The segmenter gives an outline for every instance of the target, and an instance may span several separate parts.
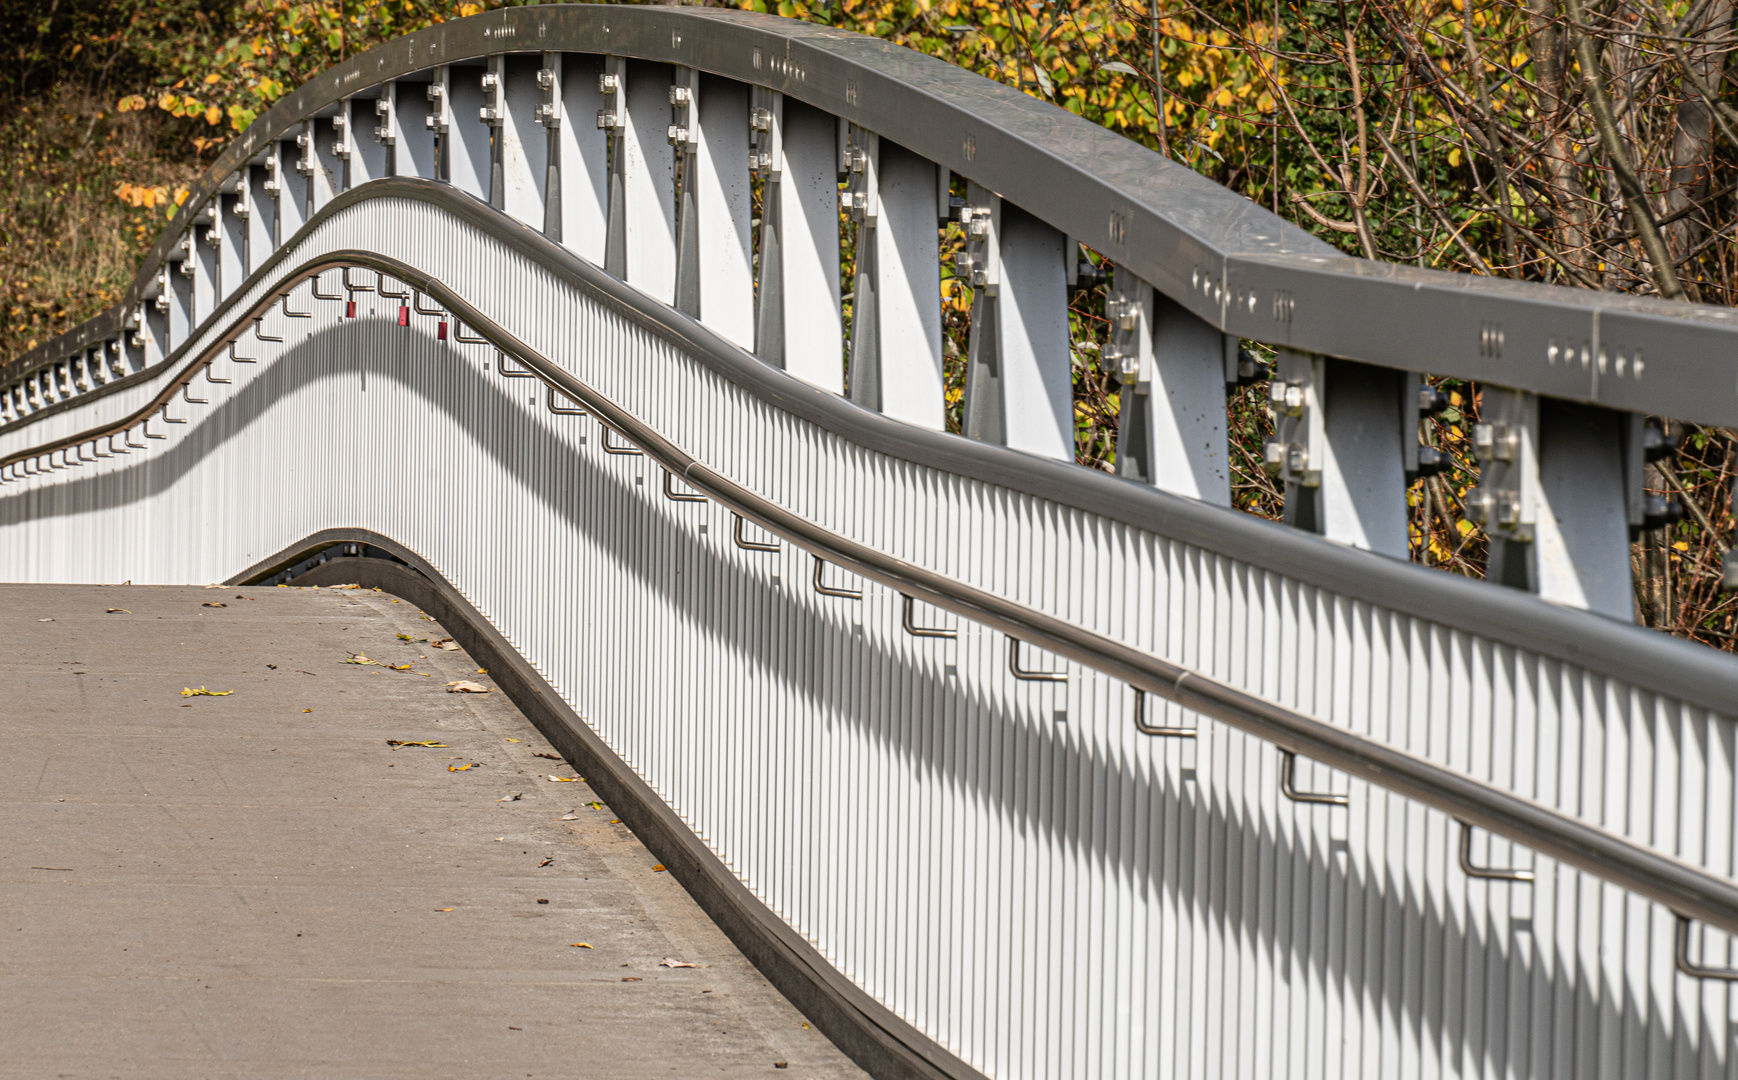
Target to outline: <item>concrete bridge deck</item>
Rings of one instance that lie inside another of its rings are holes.
[[[0,1076],[65,1077],[842,1077],[863,1075],[760,976],[584,782],[547,779],[576,776],[502,693],[448,693],[451,681],[494,685],[465,652],[431,647],[448,634],[407,602],[365,590],[0,585],[0,962]],[[447,744],[393,749],[387,740]],[[202,686],[225,696],[182,696]]]

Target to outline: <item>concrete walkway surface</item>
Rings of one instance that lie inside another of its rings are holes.
[[[0,585],[0,1077],[860,1077],[861,1073],[756,972],[672,879],[500,692],[448,693],[449,682],[493,683],[464,652],[433,647],[448,634],[409,604],[367,590]]]

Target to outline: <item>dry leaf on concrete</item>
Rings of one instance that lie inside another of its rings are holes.
[[[233,691],[212,691],[201,685],[199,689],[184,688],[180,696],[186,697],[203,696],[227,696],[233,693]]]
[[[460,680],[445,684],[449,693],[490,693],[490,688],[471,681]]]
[[[658,965],[669,968],[698,968],[702,965],[683,961],[668,957],[664,957]]]

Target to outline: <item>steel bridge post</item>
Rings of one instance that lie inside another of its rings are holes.
[[[1490,539],[1487,579],[1531,591],[1551,601],[1630,622],[1635,612],[1630,560],[1630,528],[1642,524],[1644,500],[1639,489],[1641,448],[1625,413],[1488,387],[1474,441],[1480,455],[1481,485],[1469,495],[1469,513],[1483,524]]]
[[[247,170],[245,166],[226,181],[219,195],[214,196],[213,203],[216,207],[220,240],[217,251],[219,256],[216,297],[221,300],[234,291],[247,274],[249,261],[248,246],[252,209],[249,204],[250,188],[246,178]]]
[[[1223,506],[1230,504],[1225,415],[1224,335],[1143,281],[1117,267],[1113,275],[1109,300],[1112,335],[1105,360],[1114,364],[1123,383],[1117,451],[1117,474],[1150,483],[1163,490]]]
[[[841,313],[837,128],[834,118],[814,108],[775,95],[767,109],[771,123],[769,159],[763,159],[762,175],[772,196],[763,198],[763,227],[757,307],[756,353],[763,359],[812,384],[839,394],[844,390]]]
[[[542,65],[539,55],[510,55],[491,58],[491,72],[498,80],[493,92],[497,105],[491,105],[496,136],[493,140],[490,203],[540,232],[545,228],[549,157],[549,139],[540,122],[543,93],[537,78]]]
[[[344,144],[349,151],[346,160],[345,189],[353,188],[370,181],[391,176],[392,150],[390,144],[381,137],[379,104],[391,102],[391,87],[388,83],[376,94],[353,97],[342,103],[346,120]]]
[[[1409,437],[1406,422],[1410,414],[1416,428],[1416,412],[1408,412],[1402,399],[1400,373],[1390,369],[1280,349],[1270,390],[1276,419],[1276,436],[1265,449],[1269,467],[1285,480],[1284,517],[1286,523],[1348,545],[1403,559],[1409,556],[1408,521],[1402,437]]]
[[[853,127],[850,165],[852,216],[858,222],[851,339],[850,399],[894,418],[934,430],[946,429],[939,281],[939,241],[936,206],[936,165],[876,135]]]
[[[413,176],[431,179],[439,179],[437,134],[427,120],[433,113],[434,103],[429,99],[428,90],[432,83],[411,83],[400,80],[395,85],[391,111],[385,119],[390,128],[391,172],[393,176]]]
[[[967,436],[1059,460],[1074,461],[1073,408],[1067,286],[1063,259],[1066,237],[1030,215],[972,183],[968,203],[974,212],[967,230],[985,229],[982,249],[970,268],[975,291],[973,329],[965,394]]]
[[[308,167],[311,179],[311,195],[308,212],[309,218],[343,190],[345,175],[345,162],[339,151],[338,139],[342,128],[335,117],[314,119],[309,122],[310,142]],[[333,108],[342,110],[346,106],[341,102]]]
[[[184,271],[190,267],[194,285],[189,321],[190,325],[196,325],[212,314],[220,294],[220,254],[218,247],[223,243],[223,233],[217,221],[217,206],[215,199],[199,210],[198,222],[188,235],[196,238],[192,246],[190,262],[184,266]]]
[[[630,284],[666,304],[673,302],[675,285],[675,213],[674,150],[668,140],[672,67],[665,64],[628,61],[625,66],[625,122],[618,145],[621,161],[622,278]]]
[[[678,275],[678,307],[743,348],[752,348],[754,339],[754,294],[751,220],[752,200],[747,168],[749,108],[747,87],[733,81],[713,79],[687,68],[685,122],[671,127],[679,142],[689,147],[681,180],[683,200]]]
[[[490,194],[491,128],[481,117],[481,110],[487,105],[480,81],[486,70],[479,66],[450,65],[447,69],[447,99],[451,105],[448,129],[443,136],[443,155],[448,180],[454,187],[487,202]]]
[[[274,246],[287,243],[305,223],[310,182],[310,178],[297,167],[299,153],[294,138],[273,143],[268,152],[276,163],[270,171],[271,194],[275,205],[275,234]]]
[[[278,213],[278,201],[275,196],[276,143],[270,143],[253,164],[243,166],[243,179],[249,211],[246,230],[247,258],[245,273],[250,275],[267,261],[278,245],[277,219]]]
[[[604,265],[609,211],[608,136],[595,119],[606,103],[597,83],[604,69],[599,57],[587,55],[565,55],[560,84],[563,121],[555,132],[551,166],[554,176],[549,187],[557,221],[549,235],[595,265]]]

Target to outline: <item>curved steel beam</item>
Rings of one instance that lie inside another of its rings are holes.
[[[503,52],[557,51],[608,54],[686,66],[780,92],[848,120],[978,183],[1065,233],[1084,241],[1224,332],[1291,348],[1508,386],[1553,397],[1710,424],[1738,425],[1738,310],[1369,262],[1342,254],[1256,204],[1139,145],[1042,100],[888,42],[797,20],[712,8],[596,5],[503,8],[405,36],[340,64],[280,100],[218,157],[117,307],[0,368],[0,378],[15,377],[116,333],[199,212],[228,177],[302,120],[371,87],[439,65],[472,62]]]

